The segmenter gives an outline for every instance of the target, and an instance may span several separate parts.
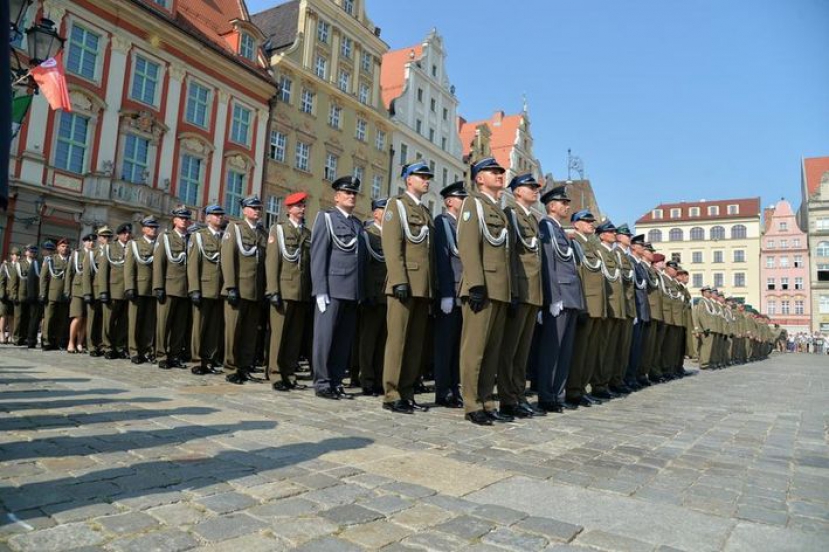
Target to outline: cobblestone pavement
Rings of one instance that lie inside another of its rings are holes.
[[[274,550],[660,550],[822,550],[829,550],[829,356],[791,355],[660,385],[598,407],[483,429],[463,421],[460,412],[441,409],[409,416],[383,412],[376,397],[337,402],[315,399],[310,391],[275,394],[268,385],[230,386],[219,376],[196,377],[183,370],[170,371],[87,357],[0,347],[0,551],[108,550],[145,552],[191,550],[244,552]]]

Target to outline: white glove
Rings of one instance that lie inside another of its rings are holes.
[[[443,297],[440,302],[440,307],[442,312],[447,315],[451,313],[454,307],[455,302],[454,298],[450,297]]]
[[[639,323],[639,321],[638,317],[635,317],[634,320],[634,325]]]
[[[559,302],[552,303],[549,308],[550,313],[553,317],[557,317],[561,314],[563,307],[563,301],[557,301]]]
[[[543,311],[539,311],[537,315],[537,323],[541,325],[543,325]]]
[[[320,313],[324,313],[327,309],[327,305],[330,304],[330,300],[328,294],[321,294],[316,297],[317,307]]]

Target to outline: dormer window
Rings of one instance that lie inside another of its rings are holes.
[[[240,47],[239,54],[243,57],[253,62],[255,58],[255,42],[253,38],[250,34],[242,32],[240,42]]]
[[[652,218],[655,219],[662,219],[663,217],[663,210],[661,209],[654,209],[652,212]]]
[[[344,11],[350,15],[354,15],[354,0],[343,0],[343,7]]]

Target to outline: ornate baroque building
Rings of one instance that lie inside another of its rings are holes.
[[[363,191],[358,198],[356,215],[366,219],[370,209],[370,198],[386,190],[390,169],[390,150],[392,126],[381,100],[380,83],[380,62],[388,47],[380,38],[380,30],[367,18],[364,0],[293,0],[253,15],[253,22],[264,31],[266,38],[265,50],[280,90],[267,138],[268,162],[264,185],[267,223],[272,223],[279,214],[283,198],[293,191],[301,190],[309,193],[309,221],[319,209],[332,206],[333,194],[329,184],[337,177],[350,174],[358,176],[363,182]]]
[[[260,192],[265,151],[263,138],[269,118],[269,102],[276,90],[260,52],[264,36],[251,22],[242,0],[189,1],[185,0],[43,0],[30,6],[25,25],[42,16],[54,21],[65,41],[64,62],[73,111],[52,111],[42,96],[35,96],[31,109],[11,148],[9,212],[0,216],[3,256],[12,245],[65,236],[74,240],[96,226],[136,220],[147,213],[166,218],[172,206],[181,202],[195,208],[220,201],[232,215],[238,214],[238,200],[248,194]]]
[[[802,201],[798,214],[799,225],[808,235],[810,262],[811,316],[812,331],[829,332],[829,157],[819,157],[802,159],[801,175],[802,187]]]

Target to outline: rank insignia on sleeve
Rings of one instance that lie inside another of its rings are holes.
[[[463,214],[463,221],[466,222],[470,220],[471,216],[471,212],[469,211],[465,211]]]
[[[391,221],[393,217],[393,212],[390,210],[386,210],[385,219],[387,221]]]

